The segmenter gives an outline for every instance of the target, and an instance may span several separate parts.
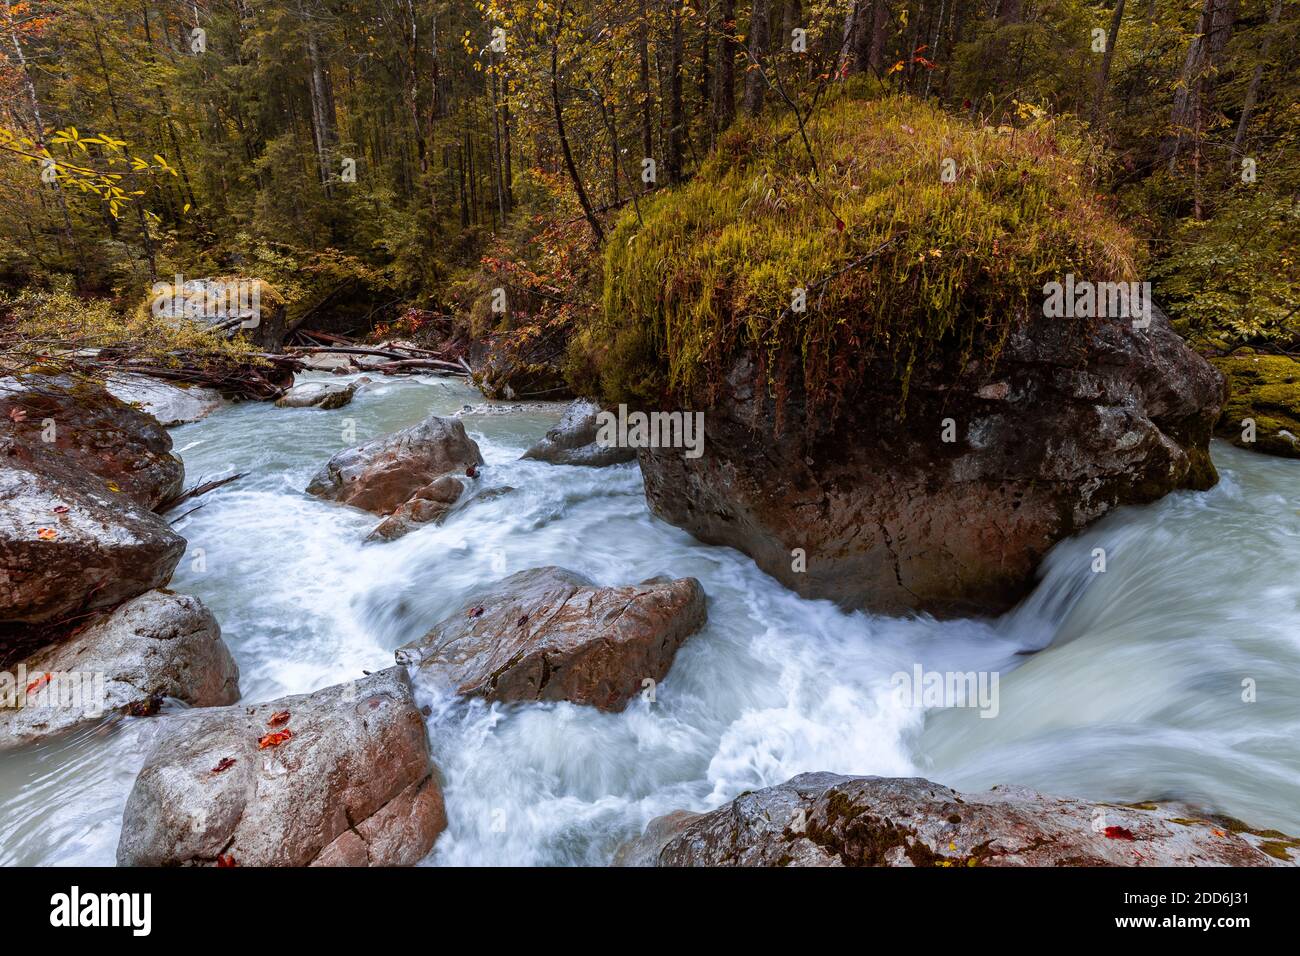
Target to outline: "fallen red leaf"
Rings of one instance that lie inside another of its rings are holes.
[[[218,855],[217,862],[217,868],[230,868],[237,867],[238,863],[232,855],[226,854]]]
[[[27,686],[26,693],[30,694],[39,689],[49,682],[52,678],[52,673],[47,672],[41,675]]]
[[[469,610],[468,615],[470,617],[476,618],[480,616],[484,613],[484,608],[481,606],[477,606]]]
[[[25,421],[27,414],[26,410],[16,407],[12,407],[9,411],[9,418],[16,423]]]
[[[59,514],[63,514],[68,513],[70,509],[68,505],[60,505],[56,506],[51,510],[55,513]]]
[[[267,722],[267,726],[273,728],[282,726],[290,720],[290,712],[286,710],[275,713]]]
[[[277,747],[289,739],[293,737],[293,732],[286,728],[285,730],[267,734],[260,738],[258,742],[259,749],[265,749]]]
[[[212,768],[211,773],[215,774],[224,772],[236,763],[235,758],[225,757],[220,760],[217,765]]]
[[[37,535],[39,539],[48,541],[56,539],[58,537],[58,533],[56,530],[48,528],[38,528]]]
[[[1110,826],[1105,828],[1104,833],[1107,838],[1133,841],[1137,838],[1131,831],[1123,827],[1117,826]]]

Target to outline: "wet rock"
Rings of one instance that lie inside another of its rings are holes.
[[[1200,815],[1174,804],[1113,805],[1048,796],[1020,787],[999,787],[982,794],[961,793],[920,778],[850,777],[827,773],[802,774],[781,785],[745,794],[709,814],[681,814],[652,821],[645,835],[623,849],[620,859],[632,864],[656,861],[659,866],[1264,866],[1300,863],[1300,842],[1275,831],[1254,831],[1236,821]]]
[[[162,519],[124,493],[111,491],[105,482],[56,457],[38,452],[34,461],[28,449],[0,439],[0,622],[49,622],[92,609],[109,607],[167,583],[187,544]]]
[[[561,421],[547,432],[544,438],[527,450],[522,457],[558,464],[600,467],[636,460],[636,449],[625,447],[603,447],[597,444],[597,416],[601,410],[599,405],[588,400],[577,400],[568,405]]]
[[[28,461],[60,459],[68,469],[96,476],[114,493],[131,499],[150,510],[181,491],[184,477],[183,463],[171,454],[172,438],[155,418],[120,401],[98,384],[75,381],[67,376],[24,376],[20,379],[0,379],[0,420],[6,428],[0,435],[0,454],[16,452]]]
[[[152,591],[131,600],[69,638],[40,650],[20,664],[17,694],[23,701],[22,709],[0,710],[0,751],[99,720],[104,714],[125,713],[140,716],[154,711],[162,700],[170,697],[196,707],[226,706],[239,700],[238,670],[212,614],[197,598],[160,591]]]
[[[703,455],[691,460],[678,448],[642,449],[639,454],[648,500],[655,514],[706,542],[734,547],[750,555],[762,569],[804,596],[896,614],[926,611],[942,616],[1001,613],[1030,591],[1038,563],[1055,542],[1080,531],[1119,505],[1150,502],[1178,488],[1206,489],[1217,480],[1207,446],[1222,398],[1222,379],[1203,359],[1190,351],[1156,309],[1149,329],[1134,329],[1130,321],[1099,319],[1085,325],[1036,317],[1013,330],[995,366],[972,362],[963,370],[943,356],[914,369],[904,417],[891,366],[883,364],[858,394],[843,396],[840,419],[806,421],[803,393],[792,387],[782,417],[751,358],[741,357],[705,413]]]
[[[1216,428],[1219,434],[1230,439],[1238,447],[1286,457],[1300,458],[1300,363],[1288,356],[1239,354],[1228,357],[1212,359],[1212,363],[1228,380],[1228,398]]]
[[[268,283],[255,277],[219,276],[154,285],[143,305],[159,320],[177,322],[185,320],[204,325],[227,337],[241,336],[263,351],[279,353],[282,349],[286,332],[286,304],[282,296]]]
[[[339,383],[309,382],[296,385],[274,403],[277,407],[292,408],[314,407],[325,410],[331,410],[343,407],[349,404],[358,388],[366,380],[359,380],[346,384]]]
[[[391,514],[437,478],[450,474],[465,474],[467,470],[484,464],[477,444],[467,436],[461,421],[432,415],[417,424],[336,454],[312,479],[307,488],[308,493],[380,514]]]
[[[634,695],[642,691],[646,680],[663,680],[681,643],[706,623],[706,601],[703,589],[695,578],[659,579],[633,586],[599,587],[583,576],[558,567],[543,567],[515,573],[482,592],[418,640],[403,646],[397,651],[398,662],[419,664],[422,672],[466,695],[501,701],[563,700],[620,712]]]
[[[363,865],[377,866],[412,865],[427,855],[447,821],[424,723],[415,704],[405,669],[394,667],[353,682],[257,705],[205,709],[167,718],[176,724],[161,731],[127,801],[116,861],[123,866],[212,865],[220,859],[242,866]]]
[[[445,474],[418,491],[373,530],[367,538],[368,541],[394,540],[403,536],[422,524],[431,523],[441,523],[461,496],[465,485],[460,479]]]
[[[222,397],[216,390],[196,386],[182,387],[141,375],[121,375],[111,379],[105,384],[108,392],[124,403],[134,406],[156,419],[163,427],[173,427],[199,421],[224,405]]]

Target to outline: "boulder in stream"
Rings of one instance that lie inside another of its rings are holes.
[[[393,540],[403,536],[422,524],[431,523],[441,523],[461,496],[465,486],[461,479],[450,475],[444,475],[417,491],[374,529],[367,538],[368,541]]]
[[[696,578],[657,578],[633,586],[601,587],[582,575],[557,567],[542,567],[515,573],[480,593],[421,638],[398,649],[398,662],[419,665],[422,671],[464,695],[499,701],[568,701],[619,712],[649,681],[663,680],[681,643],[706,623],[706,595]]]
[[[369,381],[363,378],[346,384],[323,382],[305,382],[294,386],[283,396],[274,402],[277,407],[290,408],[299,408],[312,407],[324,410],[331,410],[343,407],[350,403],[359,387]]]
[[[176,385],[143,375],[122,374],[109,379],[106,384],[107,391],[121,401],[138,408],[155,419],[164,427],[168,428],[199,421],[223,406],[224,400],[219,392],[205,387]]]
[[[1300,864],[1300,842],[1276,831],[1256,831],[1232,819],[1208,816],[1175,804],[1106,804],[1049,796],[1021,787],[997,787],[985,793],[961,793],[920,778],[859,777],[808,772],[783,784],[744,794],[719,809],[703,814],[679,812],[652,821],[644,835],[621,849],[618,861],[631,865],[688,866],[875,866],[887,867],[1062,866],[1272,866]]]
[[[197,707],[225,706],[239,700],[239,672],[213,615],[197,598],[158,590],[130,599],[108,615],[60,642],[47,646],[26,659],[16,670],[20,676],[13,690],[23,705],[14,709],[0,709],[0,750],[22,745],[96,721],[108,714],[151,715],[166,697]]]
[[[129,795],[117,852],[118,865],[361,866],[413,865],[426,856],[446,824],[445,809],[425,727],[404,668],[394,667],[352,682],[260,704],[204,709],[168,718]]]
[[[382,436],[335,454],[311,480],[307,488],[309,493],[383,515],[391,514],[436,479],[444,475],[466,472],[484,463],[477,444],[467,436],[463,424],[457,420],[431,415],[421,422],[392,434]]]
[[[548,431],[542,439],[527,450],[522,457],[558,464],[600,467],[636,460],[636,450],[630,447],[603,447],[597,443],[597,417],[601,410],[599,404],[582,398],[568,405],[560,422]]]

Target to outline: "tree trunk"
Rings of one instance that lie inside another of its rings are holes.
[[[735,92],[734,75],[735,53],[732,38],[735,32],[735,0],[720,0],[717,27],[718,34],[717,53],[713,102],[713,124],[715,132],[720,132],[730,126],[735,117]]]
[[[550,62],[550,87],[557,135],[565,165],[581,207],[597,243],[602,243],[604,238],[603,230],[594,212],[573,158],[563,118],[558,79],[558,46],[564,15],[567,9],[567,3],[561,3],[552,40]]]
[[[1097,88],[1092,109],[1091,124],[1095,130],[1100,128],[1104,117],[1104,106],[1109,74],[1124,12],[1125,0],[1117,0],[1110,24],[1098,79]]]
[[[751,15],[749,45],[749,60],[745,77],[743,107],[750,116],[757,116],[762,110],[766,88],[764,73],[770,43],[769,0],[754,0]]]
[[[671,25],[670,75],[669,79],[670,97],[669,127],[667,149],[667,173],[670,184],[680,182],[683,174],[683,134],[684,122],[682,62],[684,53],[683,17],[675,0],[669,0],[672,4]]]
[[[1245,140],[1245,135],[1250,116],[1257,100],[1265,68],[1271,53],[1273,35],[1270,30],[1262,43],[1258,62],[1247,90],[1232,147],[1232,159],[1240,156]],[[1283,4],[1281,0],[1274,0],[1270,15],[1269,23],[1270,27],[1276,26],[1280,19]]]

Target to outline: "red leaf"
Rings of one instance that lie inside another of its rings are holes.
[[[66,505],[61,504],[56,506],[52,509],[53,512],[59,514],[64,514],[69,512],[70,508]]]
[[[285,730],[267,734],[260,738],[258,742],[259,749],[265,749],[277,747],[294,736],[292,730],[286,729]]]
[[[476,618],[480,616],[484,613],[484,608],[481,606],[477,606],[469,610],[468,615],[469,617]]]
[[[235,758],[225,757],[220,760],[217,765],[212,768],[211,773],[216,774],[221,773],[228,769],[236,763]]]
[[[233,856],[228,854],[223,854],[218,856],[217,861],[217,868],[233,868],[239,865]]]
[[[275,713],[267,722],[267,726],[273,728],[282,726],[290,721],[290,712],[286,710]]]
[[[26,694],[30,694],[44,686],[52,679],[52,673],[47,672],[41,675],[27,686],[26,690]]]
[[[1135,836],[1130,830],[1123,827],[1117,826],[1110,826],[1105,828],[1104,834],[1107,838],[1131,841],[1137,840]]]

